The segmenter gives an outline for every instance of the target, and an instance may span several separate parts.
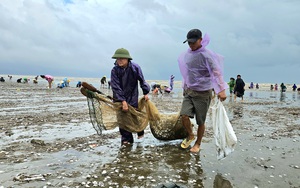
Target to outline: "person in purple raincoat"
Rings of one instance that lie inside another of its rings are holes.
[[[195,153],[200,151],[200,145],[205,129],[205,123],[207,112],[209,108],[212,96],[212,88],[219,98],[222,101],[226,99],[226,95],[225,90],[229,87],[223,78],[223,72],[222,68],[223,64],[223,57],[205,48],[209,42],[209,38],[207,34],[202,38],[202,32],[198,29],[192,29],[187,33],[187,38],[184,42],[188,42],[189,48],[179,56],[178,61],[180,71],[183,78],[182,84],[184,97],[180,113],[182,119],[182,123],[188,133],[188,137],[183,140],[181,144],[181,148],[188,148],[191,143],[196,137],[193,133],[192,125],[189,118],[193,118],[196,117],[196,121],[198,126],[196,142],[190,151]]]
[[[128,111],[128,104],[138,109],[138,99],[139,95],[138,88],[138,81],[141,87],[145,100],[149,100],[148,95],[150,91],[150,86],[145,80],[141,69],[139,65],[131,61],[132,59],[128,51],[128,50],[121,48],[116,50],[114,55],[111,58],[116,59],[115,64],[111,71],[111,89],[112,87],[114,101],[118,102],[122,102],[122,111]],[[133,143],[134,141],[132,133],[126,130],[119,128],[121,136],[121,141],[122,145],[125,144]],[[137,133],[139,139],[144,136],[144,131]]]
[[[170,77],[169,83],[171,92],[173,89],[174,83],[174,79],[175,77],[176,76],[172,75]]]

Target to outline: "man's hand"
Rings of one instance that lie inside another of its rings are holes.
[[[144,97],[145,101],[149,100],[149,99],[148,95],[144,95]]]
[[[122,104],[122,110],[126,112],[129,110],[128,105],[126,101],[123,101]]]
[[[218,98],[222,101],[226,100],[226,96],[227,98],[225,90],[222,91],[218,93]]]

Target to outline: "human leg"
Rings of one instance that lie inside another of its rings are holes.
[[[182,121],[182,124],[185,128],[188,134],[188,137],[183,140],[181,144],[181,147],[185,149],[186,148],[188,148],[191,143],[195,138],[195,135],[193,133],[192,125],[190,121],[190,117],[186,115],[182,115],[181,117]]]
[[[47,87],[51,88],[52,84],[52,80],[51,80],[49,81],[48,82],[49,86]]]
[[[181,122],[184,127],[186,130],[188,134],[188,137],[183,140],[181,144],[182,149],[183,148],[185,148],[189,147],[190,143],[195,139],[194,133],[193,135],[192,125],[189,118],[194,116],[194,107],[190,97],[187,95],[186,95],[183,100],[181,109],[180,113],[181,117]]]
[[[205,130],[205,124],[198,126],[197,134],[197,138],[195,143],[194,146],[189,150],[192,152],[198,152],[200,151],[200,147],[201,143]]]
[[[193,102],[195,105],[195,110],[196,120],[198,127],[197,133],[197,137],[196,141],[194,145],[190,150],[192,152],[199,152],[201,143],[205,130],[205,122],[208,110],[210,105],[211,100],[211,96],[207,91],[207,93],[202,91],[200,96],[200,92],[198,97],[193,98]]]
[[[137,133],[138,137],[138,139],[140,139],[144,137],[144,130],[142,131]]]
[[[119,128],[119,129],[121,136],[121,141],[122,145],[128,143],[133,143],[134,141],[133,136],[131,132],[127,131],[124,129]]]
[[[193,135],[192,125],[190,121],[190,117],[186,115],[182,115],[181,117],[182,121],[182,124],[185,128],[188,134],[188,140],[190,140],[194,139],[194,133]]]

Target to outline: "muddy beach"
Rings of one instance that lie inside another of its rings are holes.
[[[159,141],[153,137],[148,126],[144,139],[136,140],[132,147],[121,147],[118,130],[104,131],[102,136],[97,135],[90,122],[86,98],[80,93],[78,88],[72,87],[60,89],[54,88],[48,89],[42,84],[27,84],[7,82],[0,84],[0,187],[136,187],[158,187],[163,184],[174,183],[181,187],[204,187],[208,188],[247,187],[300,187],[300,95],[290,91],[285,93],[265,91],[245,91],[245,101],[238,100],[235,102],[229,98],[224,102],[230,120],[238,139],[238,144],[232,154],[222,160],[217,160],[213,136],[210,113],[207,119],[206,130],[200,154],[191,154],[188,150],[184,150],[179,147],[181,140],[167,141]],[[155,97],[150,95],[150,99],[154,102],[161,113],[173,113],[178,112],[181,104],[181,94],[179,93]],[[109,90],[103,88],[104,93],[111,94]]]

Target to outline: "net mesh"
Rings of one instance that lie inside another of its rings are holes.
[[[188,134],[183,126],[182,127],[181,120],[179,114],[160,114],[158,110],[154,104],[150,100],[145,101],[143,98],[139,100],[139,108],[137,109],[129,105],[129,112],[122,112],[122,104],[119,102],[112,102],[107,96],[100,94],[87,90],[86,89],[84,95],[87,96],[88,105],[91,122],[98,135],[102,135],[102,130],[110,130],[119,127],[133,133],[141,132],[143,130],[150,124],[150,129],[154,137],[160,140],[173,140],[186,138]]]
[[[98,135],[102,135],[102,130],[110,130],[116,128],[118,125],[116,121],[115,122],[116,112],[114,109],[118,106],[115,105],[115,106],[109,103],[103,102],[98,102],[100,101],[96,98],[95,93],[87,90],[87,99],[89,111],[90,119],[92,124]],[[97,98],[101,97],[104,99],[106,99],[101,95]]]

